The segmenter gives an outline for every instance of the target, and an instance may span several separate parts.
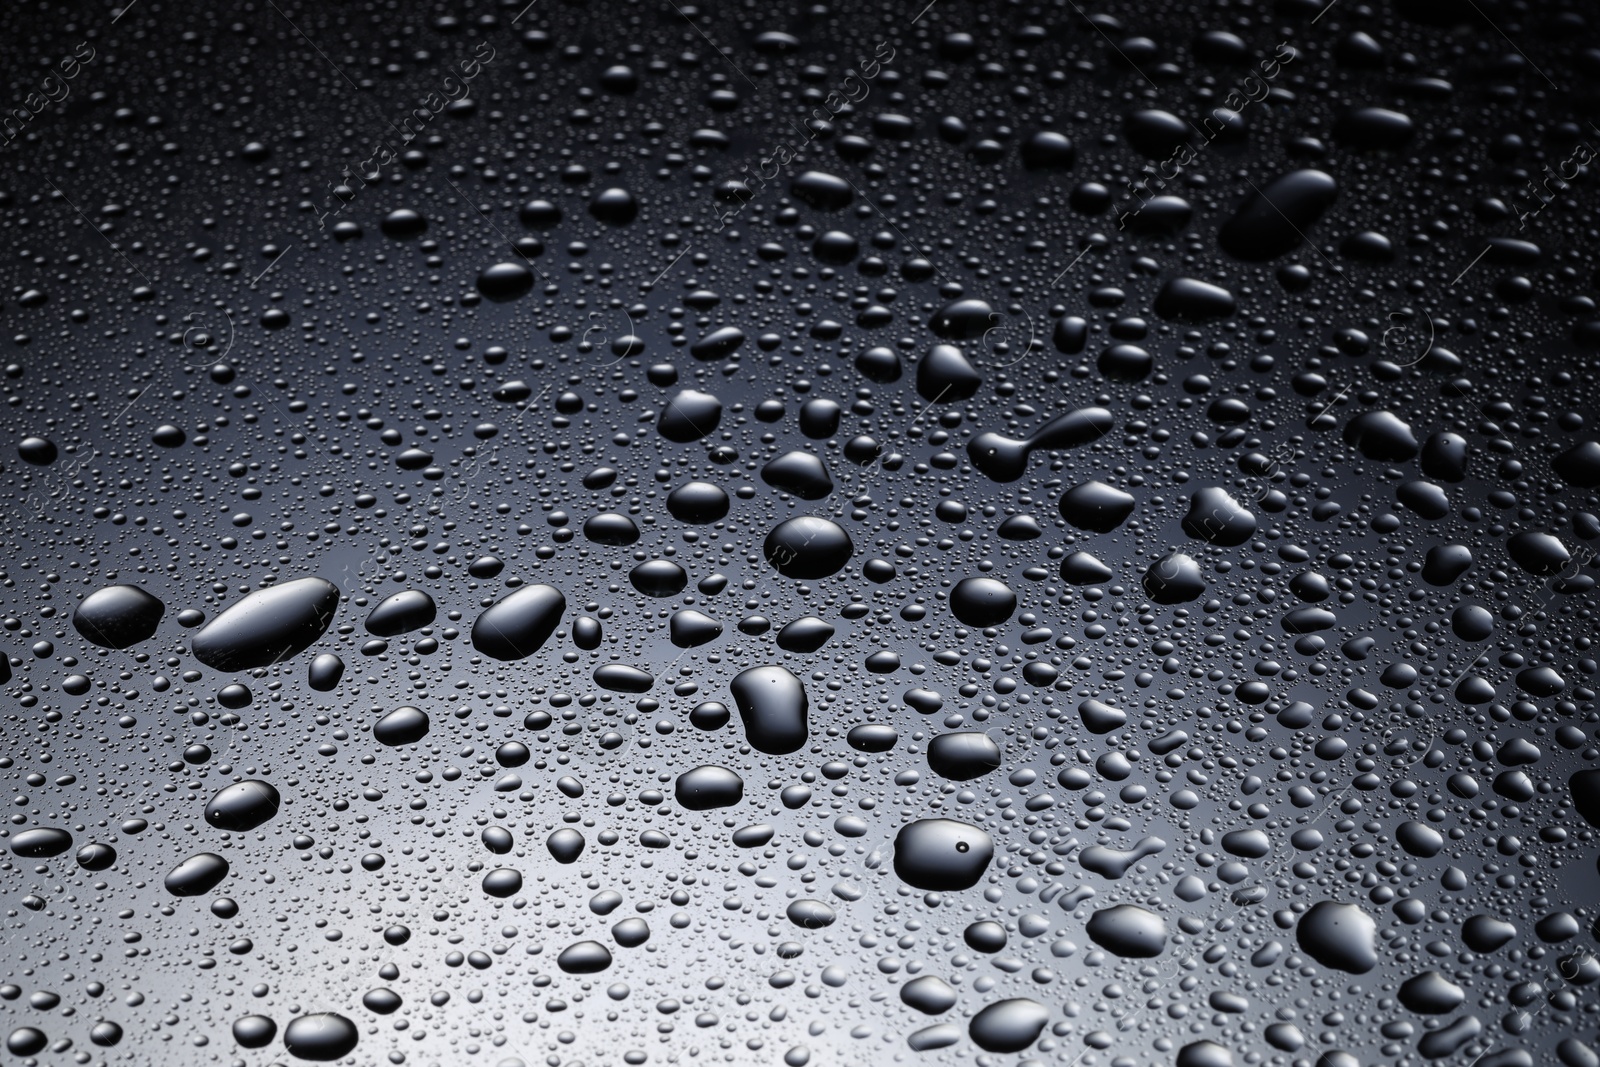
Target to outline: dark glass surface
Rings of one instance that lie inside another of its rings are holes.
[[[1580,3],[977,3],[219,3],[139,0],[125,7],[19,2],[0,15],[3,376],[0,777],[11,803],[0,837],[0,1028],[10,1064],[770,1065],[1583,1066],[1597,1063],[1597,500],[1596,7]]]

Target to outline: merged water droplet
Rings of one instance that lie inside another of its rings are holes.
[[[764,753],[779,755],[795,751],[804,746],[808,739],[808,722],[809,702],[804,686],[798,678],[781,666],[772,665],[746,669],[734,677],[729,686],[751,746]]]
[[[306,577],[252,592],[230,606],[195,633],[190,646],[196,658],[209,667],[230,672],[262,667],[289,659],[319,640],[331,624],[340,601],[338,588],[322,578]]]
[[[1296,926],[1296,942],[1303,951],[1324,966],[1354,974],[1366,973],[1376,967],[1378,962],[1376,947],[1377,925],[1359,905],[1318,900],[1301,916]]]
[[[36,827],[17,832],[11,835],[8,842],[12,853],[20,857],[31,858],[41,858],[59,855],[72,848],[73,838],[70,832],[64,829],[53,827]]]

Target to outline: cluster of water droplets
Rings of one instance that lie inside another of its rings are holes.
[[[106,87],[32,121],[0,219],[14,240],[3,476],[15,507],[0,582],[9,819],[3,837],[6,1051],[20,1062],[682,1063],[1283,1064],[1600,1064],[1593,950],[1600,790],[1594,615],[1600,450],[1592,424],[1599,322],[1585,191],[1564,185],[1528,234],[1507,198],[1586,135],[1533,61],[1489,32],[1513,12],[1286,2],[1138,13],[944,4],[748,13],[618,8],[624,36],[579,9],[486,5],[452,14],[208,13],[183,38],[196,63],[143,96]],[[477,42],[496,56],[382,174],[340,178],[338,222],[319,226],[322,185]],[[1600,77],[1583,14],[1557,9],[1508,25],[1574,85]],[[241,83],[213,99],[216,56],[239,53],[306,99],[306,116]],[[93,34],[155,40],[135,7]],[[66,186],[20,189],[67,157]],[[851,71],[865,96],[826,104]]]

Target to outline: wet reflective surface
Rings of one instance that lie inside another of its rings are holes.
[[[10,1063],[225,1064],[955,1064],[1587,1067],[1600,1062],[1596,554],[1600,539],[1594,160],[1595,13],[1583,5],[1281,3],[1118,8],[971,4],[738,7],[490,3],[192,8],[144,0],[122,9],[25,4],[7,12],[0,313],[6,320],[0,470],[10,511],[0,562],[1,773],[12,802],[0,839],[0,1025]]]

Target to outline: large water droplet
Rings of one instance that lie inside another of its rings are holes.
[[[1061,495],[1059,509],[1065,521],[1078,528],[1098,533],[1109,533],[1116,529],[1133,513],[1137,501],[1130,495],[1097,479],[1070,487]]]
[[[203,664],[224,671],[240,671],[269,665],[291,658],[321,638],[334,618],[340,598],[337,586],[320,578],[308,577],[253,592],[229,607],[193,635],[192,652]]]
[[[807,718],[809,703],[802,681],[781,666],[763,666],[744,670],[730,682],[729,688],[738,709],[749,743],[759,751],[776,755],[795,751],[804,746],[808,738]]]
[[[981,879],[994,854],[993,839],[985,830],[967,823],[949,819],[937,818],[917,820],[904,826],[897,833],[894,849],[894,870],[901,879],[915,888],[931,891],[951,891],[968,889]]]
[[[971,398],[982,384],[983,378],[957,347],[950,345],[935,345],[917,365],[917,392],[928,404],[952,404]],[[982,309],[985,330],[991,326],[994,315],[987,305],[980,302],[962,302],[975,304]],[[956,330],[958,325],[966,321],[966,317],[944,319],[946,331]],[[960,326],[964,336],[966,327]]]
[[[334,690],[344,675],[345,665],[342,659],[334,653],[320,653],[312,660],[308,667],[308,684],[314,691],[327,692]]]
[[[576,862],[583,852],[587,843],[582,833],[572,827],[563,827],[553,832],[546,840],[547,850],[558,863],[565,864]]]
[[[510,302],[530,292],[534,282],[534,274],[525,264],[514,262],[501,262],[486,268],[479,273],[476,282],[477,289],[486,297],[495,302]]]
[[[612,965],[612,954],[603,944],[590,940],[582,940],[574,943],[563,949],[557,958],[557,964],[562,971],[571,974],[592,974],[602,972]]]
[[[473,647],[478,651],[497,660],[512,661],[523,659],[537,651],[556,629],[566,608],[566,598],[560,591],[549,585],[533,584],[516,590],[485,610],[473,624],[471,635]]]
[[[695,390],[684,390],[672,399],[661,412],[658,421],[659,432],[667,439],[680,444],[693,442],[709,435],[718,428],[722,413],[722,403],[715,395]]]
[[[1017,607],[1017,596],[1007,585],[996,579],[985,577],[968,577],[957,582],[950,594],[951,610],[958,620],[967,625],[977,628],[997,626],[1009,619]]]
[[[936,736],[928,745],[927,757],[930,769],[944,777],[961,781],[972,780],[998,769],[1002,761],[1002,755],[998,747],[987,734],[976,732],[955,732]]]
[[[267,822],[278,812],[281,802],[279,791],[268,782],[252,779],[227,785],[212,796],[205,809],[204,816],[209,824],[216,828],[232,832],[247,832]]]
[[[20,831],[10,836],[9,845],[15,855],[28,858],[42,858],[62,854],[71,848],[73,841],[71,833],[64,829],[52,827],[39,827]]]
[[[265,1047],[275,1038],[278,1028],[275,1021],[264,1015],[252,1014],[243,1016],[233,1022],[232,1031],[235,1042],[243,1048],[258,1048]]]
[[[352,1021],[337,1013],[317,1013],[297,1017],[289,1023],[284,1032],[284,1046],[291,1054],[300,1059],[323,1062],[341,1059],[355,1049],[359,1041],[359,1030]]]
[[[123,649],[148,639],[156,633],[165,609],[164,603],[147,591],[133,585],[118,584],[94,591],[79,604],[73,615],[73,627],[86,639],[103,648]]]
[[[764,542],[764,557],[782,576],[798,579],[819,579],[835,574],[847,564],[853,554],[853,544],[847,533],[831,520],[807,515],[787,519],[772,530]]]
[[[1320,900],[1301,916],[1296,927],[1296,939],[1300,949],[1322,965],[1352,974],[1366,973],[1377,966],[1376,939],[1376,922],[1357,905]]]
[[[714,523],[727,516],[730,506],[728,494],[718,486],[704,481],[690,481],[668,493],[666,504],[669,513],[680,522],[698,525]]]
[[[680,775],[675,782],[675,796],[679,805],[691,811],[702,811],[732,806],[743,800],[744,784],[739,775],[725,767],[713,765],[706,765],[695,768]]]
[[[633,568],[629,573],[630,583],[640,592],[650,597],[665,598],[674,597],[688,585],[688,575],[681,566],[669,560],[662,559],[644,562]]]
[[[203,895],[220,884],[229,872],[229,863],[222,857],[214,853],[202,852],[181,862],[169,872],[164,881],[165,888],[175,896],[184,897]]]
[[[434,621],[437,609],[432,597],[420,590],[405,590],[388,596],[372,610],[365,622],[366,629],[372,634],[382,637],[393,637],[428,626]]]
[[[430,717],[422,710],[413,706],[404,706],[385,713],[374,725],[374,737],[382,744],[393,747],[414,744],[427,735],[430,727]]]
[[[1086,932],[1095,943],[1118,956],[1126,958],[1152,958],[1161,954],[1167,942],[1167,927],[1161,916],[1145,908],[1130,904],[1118,904],[1095,912],[1086,923]]]
[[[482,880],[481,887],[487,895],[497,898],[504,898],[512,896],[521,890],[524,882],[521,872],[513,868],[498,868],[487,873]]]
[[[1250,261],[1272,260],[1299,247],[1312,227],[1337,197],[1338,185],[1331,176],[1319,170],[1304,169],[1287,173],[1248,195],[1233,216],[1224,223],[1218,234],[1218,241],[1223,250],[1235,258]]]
[[[761,468],[761,477],[766,483],[783,492],[789,493],[804,500],[817,500],[826,497],[833,491],[834,483],[826,467],[820,458],[808,452],[791,451],[770,461]]]
[[[974,1016],[969,1025],[969,1033],[974,1043],[989,1052],[1012,1053],[1028,1048],[1038,1039],[1049,1019],[1049,1012],[1044,1006],[1029,998],[1012,998],[989,1004]]]

